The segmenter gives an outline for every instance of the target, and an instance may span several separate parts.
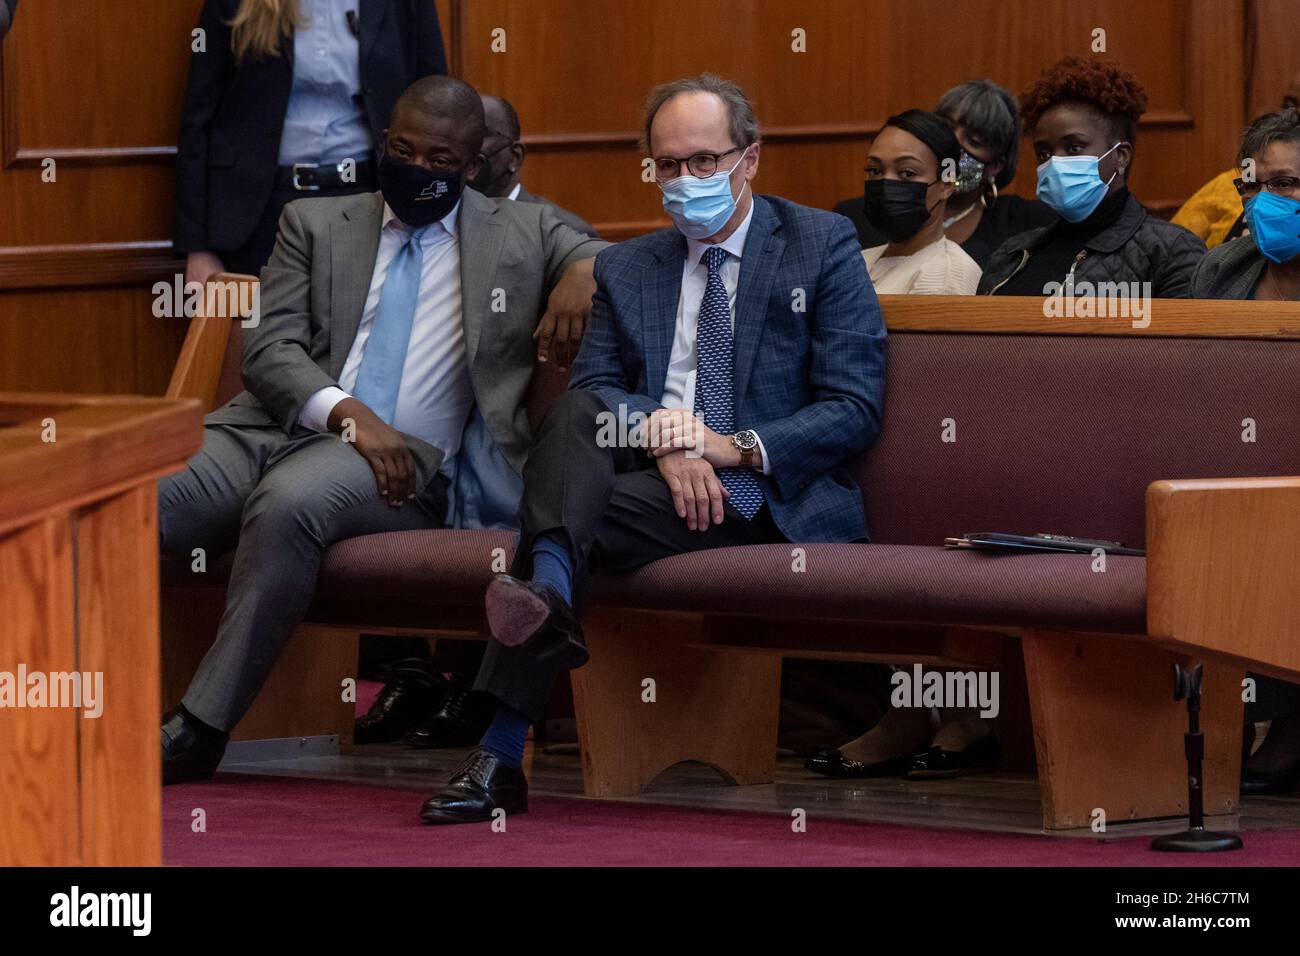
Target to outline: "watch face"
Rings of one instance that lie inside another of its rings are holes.
[[[751,430],[747,430],[736,433],[734,437],[734,441],[737,448],[742,451],[747,451],[755,449],[758,443],[756,434]]]

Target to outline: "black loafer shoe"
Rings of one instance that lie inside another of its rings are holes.
[[[402,737],[402,744],[422,749],[432,749],[466,746],[480,740],[495,713],[489,698],[474,691],[469,681],[453,680],[448,682],[448,691],[440,707],[420,724]]]
[[[805,768],[822,775],[838,778],[872,778],[904,774],[910,765],[912,754],[905,754],[879,762],[865,763],[846,758],[839,749],[817,751],[805,760]]]
[[[1280,771],[1263,771],[1253,770],[1248,767],[1243,770],[1240,791],[1242,795],[1259,795],[1285,793],[1290,791],[1300,784],[1300,761]]]
[[[440,706],[448,690],[446,681],[432,670],[432,665],[427,661],[413,659],[395,664],[393,677],[387,682],[365,715],[355,720],[354,727],[354,743],[369,744],[396,741],[426,718]]]
[[[960,751],[950,751],[934,746],[913,756],[907,774],[907,779],[916,780],[949,779],[959,776],[963,771],[974,768],[990,766],[996,763],[1000,755],[1000,747],[996,736],[988,734],[972,745]]]
[[[229,738],[227,733],[209,727],[179,706],[164,715],[161,731],[163,785],[211,779],[221,761]]]
[[[489,751],[479,748],[472,752],[444,789],[424,802],[420,815],[423,823],[434,824],[486,822],[492,820],[494,811],[500,809],[508,815],[527,813],[527,782],[521,768],[504,763]]]
[[[502,574],[495,577],[488,587],[485,602],[489,627],[495,639],[507,647],[526,647],[539,657],[557,657],[559,663],[570,669],[582,666],[589,658],[581,626],[572,608],[551,588]]]

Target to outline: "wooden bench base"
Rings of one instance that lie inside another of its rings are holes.
[[[639,794],[660,772],[681,761],[694,760],[713,766],[732,784],[768,783],[774,779],[780,696],[780,655],[702,647],[705,624],[700,615],[591,610],[584,617],[584,628],[592,655],[589,664],[571,674],[575,708],[583,761],[584,793],[598,798]]]
[[[574,698],[583,755],[584,793],[597,797],[632,796],[642,791],[658,774],[679,761],[696,760],[715,767],[729,783],[769,783],[774,780],[781,656],[803,656],[768,648],[708,647],[709,624],[701,615],[590,611],[583,620],[592,661],[573,675]],[[1183,737],[1187,724],[1186,705],[1172,699],[1173,665],[1189,658],[1139,639],[1046,632],[1020,634],[1042,798],[1044,828],[1051,831],[1186,814],[1187,782]],[[1201,722],[1206,739],[1205,806],[1207,814],[1232,814],[1238,810],[1243,670],[1229,665],[1207,664]],[[877,660],[898,656],[836,651],[838,659]]]
[[[663,770],[688,759],[711,765],[731,784],[771,783],[775,772],[783,656],[895,662],[909,660],[905,642],[871,652],[849,652],[840,638],[831,639],[832,650],[802,652],[773,637],[774,625],[748,631],[695,614],[592,609],[583,618],[592,661],[571,675],[586,795],[619,798],[642,792]],[[1046,830],[1090,827],[1102,812],[1108,823],[1184,815],[1187,811],[1187,779],[1182,740],[1187,718],[1185,704],[1172,699],[1173,664],[1190,660],[1184,652],[1162,649],[1146,639],[1029,630],[1018,635],[1025,676],[1018,676],[1015,642],[1002,635],[957,630],[916,646],[915,658],[929,666],[996,667],[1002,672],[1002,737],[1010,739],[1023,724],[1017,686],[1026,683]],[[355,675],[360,633],[414,633],[409,630],[303,624],[294,633],[265,688],[231,736],[236,740],[337,735],[342,752],[351,749],[355,704],[342,698],[342,681]],[[1205,806],[1207,814],[1232,814],[1239,809],[1242,668],[1207,662],[1201,720],[1206,739]],[[163,700],[177,702],[215,633],[225,593],[187,589],[163,601]],[[736,635],[747,633],[763,646],[744,646]]]

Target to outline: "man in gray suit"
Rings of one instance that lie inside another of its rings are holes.
[[[470,185],[488,197],[513,200],[519,202],[548,204],[562,222],[579,232],[594,238],[599,238],[596,229],[583,218],[543,197],[532,193],[523,187],[520,174],[526,155],[526,148],[521,139],[521,125],[517,112],[511,103],[503,98],[488,94],[481,94],[487,126],[483,147],[485,162],[477,178]]]
[[[247,390],[207,417],[204,447],[181,473],[164,479],[158,487],[162,551],[189,557],[197,547],[213,555],[236,546],[227,602],[216,640],[178,707],[163,718],[164,783],[208,778],[219,763],[230,730],[247,710],[313,595],[324,549],[339,539],[370,533],[444,527],[451,497],[476,496],[474,509],[512,513],[521,487],[518,476],[532,438],[524,407],[536,349],[544,353],[550,343],[533,339],[545,305],[544,327],[582,325],[592,303],[592,257],[606,244],[585,238],[561,223],[548,206],[494,202],[465,187],[483,163],[484,116],[477,91],[460,80],[435,75],[413,83],[395,106],[379,166],[380,192],[340,198],[299,200],[285,208],[275,249],[261,276],[262,315],[245,344],[242,373]],[[568,342],[556,344],[562,362]]]

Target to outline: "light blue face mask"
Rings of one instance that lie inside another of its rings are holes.
[[[688,173],[659,184],[663,194],[663,207],[681,233],[691,239],[705,239],[717,233],[735,213],[736,203],[731,191],[730,175],[745,159],[746,149],[733,167],[725,171],[719,170],[707,178],[699,178]]]
[[[1037,195],[1040,200],[1068,222],[1077,223],[1087,218],[1103,200],[1114,177],[1104,182],[1100,178],[1099,161],[1119,146],[1118,142],[1100,156],[1053,156],[1037,168]]]
[[[1297,200],[1267,192],[1260,192],[1247,203],[1246,212],[1251,235],[1260,251],[1270,261],[1280,264],[1288,262],[1300,255],[1300,204]]]

